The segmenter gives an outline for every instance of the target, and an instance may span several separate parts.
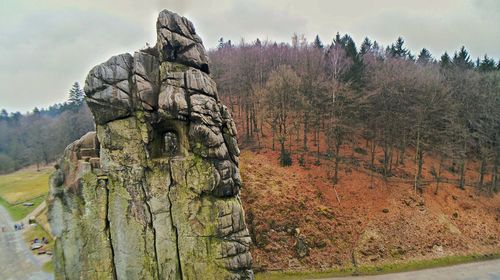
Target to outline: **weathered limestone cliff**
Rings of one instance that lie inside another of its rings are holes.
[[[96,120],[96,132],[91,132],[69,146],[51,178],[49,202],[49,219],[56,241],[54,260],[57,279],[252,279],[250,246],[251,241],[245,223],[239,193],[241,182],[238,167],[239,150],[237,145],[235,125],[227,108],[219,102],[215,81],[210,78],[208,56],[190,20],[166,10],[161,12],[157,21],[157,43],[155,47],[130,54],[117,55],[92,69],[88,75],[85,86],[86,100]]]

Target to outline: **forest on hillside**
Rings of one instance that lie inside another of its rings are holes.
[[[385,178],[391,177],[393,169],[409,160],[415,161],[417,167],[414,176],[415,189],[421,188],[423,162],[430,154],[439,159],[439,164],[432,172],[436,180],[440,180],[442,168],[451,168],[457,175],[457,186],[465,187],[465,171],[469,160],[480,161],[478,187],[491,193],[498,190],[498,171],[500,163],[500,63],[486,56],[473,62],[464,46],[451,55],[445,53],[437,59],[425,48],[417,55],[410,53],[401,37],[385,48],[366,37],[359,49],[350,36],[337,34],[331,44],[323,44],[318,36],[310,44],[304,36],[293,35],[291,44],[256,40],[252,43],[240,42],[237,46],[221,38],[219,46],[209,52],[212,65],[211,74],[217,83],[220,98],[231,109],[240,129],[239,141],[244,147],[276,149],[280,151],[279,161],[282,165],[301,164],[305,154],[314,154],[318,159],[327,157],[335,162],[332,178],[333,183],[337,183],[340,163],[346,160],[340,147],[346,146],[370,156],[370,168]],[[0,173],[10,172],[30,164],[48,163],[58,158],[67,145],[94,128],[92,117],[83,99],[83,92],[76,82],[69,94],[69,101],[43,109],[36,108],[28,114],[0,112]],[[382,149],[383,158],[376,158],[376,151]],[[271,139],[270,147],[266,147],[265,139]],[[410,148],[415,156],[409,157]]]
[[[240,122],[240,142],[258,149],[264,146],[262,139],[269,133],[272,140],[271,148],[280,150],[279,160],[283,166],[292,164],[291,154],[298,154],[299,165],[303,162],[304,154],[316,152],[317,158],[325,157],[334,161],[332,180],[334,184],[338,181],[339,164],[344,160],[341,147],[346,145],[370,156],[370,168],[387,178],[391,176],[393,168],[410,160],[415,161],[414,186],[419,191],[422,186],[422,168],[425,157],[431,154],[439,159],[439,163],[431,172],[438,182],[445,167],[456,173],[458,186],[464,189],[466,168],[470,160],[480,161],[478,187],[491,193],[498,191],[498,167],[500,163],[500,63],[486,56],[473,62],[465,46],[451,55],[445,53],[436,60],[425,47],[418,55],[410,53],[401,37],[385,48],[366,37],[358,49],[351,36],[337,34],[332,43],[325,46],[317,35],[311,44],[303,36],[293,35],[291,44],[256,41],[250,44],[242,41],[237,46],[221,38],[218,48],[210,52],[213,76],[217,82],[220,96],[224,103],[230,107]],[[376,152],[380,148],[383,152],[383,159],[376,159]],[[415,157],[408,157],[408,149],[414,150]],[[320,138],[326,139],[325,147],[321,147]],[[312,146],[308,137],[314,137]],[[361,140],[366,145],[358,145]]]
[[[60,104],[56,104],[45,109],[34,108],[32,112],[25,114],[18,112],[8,113],[4,108],[0,113],[0,174],[11,172],[26,166],[34,164],[38,165],[50,163],[60,157],[67,145],[78,139],[84,134],[89,131],[94,130],[94,122],[87,106],[84,101],[83,92],[77,82],[69,91],[69,96],[67,101]]]

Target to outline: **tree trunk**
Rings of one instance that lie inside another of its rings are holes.
[[[246,132],[246,139],[249,140],[250,138],[250,120],[248,105],[246,105],[245,108],[245,116]]]
[[[231,94],[231,90],[229,90],[229,97],[228,95],[230,110],[231,108],[231,112],[234,112],[234,108],[233,99]]]
[[[466,148],[466,142],[464,139],[464,151],[463,149],[464,154],[464,158],[462,158],[460,165],[460,173],[459,186],[461,189],[465,189],[465,176],[466,158],[466,154],[465,156]]]
[[[301,138],[300,140],[300,122],[296,122],[295,126],[296,134],[296,140],[295,142],[297,146],[297,150],[299,150]]]
[[[335,149],[336,149],[335,154],[335,165],[334,176],[333,180],[334,184],[337,184],[338,180],[339,160],[340,162],[340,143],[337,143]]]
[[[480,169],[479,172],[480,173],[478,185],[479,189],[482,189],[483,187],[484,180],[484,176],[486,172],[486,168],[487,162],[486,164],[486,159],[483,157],[481,161]]]
[[[393,161],[393,147],[390,148],[389,157],[389,167],[388,171],[390,175],[392,173]]]
[[[461,189],[465,189],[465,169],[466,163],[465,159],[462,159],[460,166],[460,171],[459,186]]]
[[[275,133],[276,129],[274,124],[272,127],[272,150],[275,151]]]
[[[423,150],[421,147],[419,151],[418,162],[418,166],[417,179],[416,183],[419,190],[422,191],[421,181],[422,177],[422,173],[423,159]]]
[[[304,112],[304,133],[303,142],[304,144],[303,148],[306,153],[308,150],[307,136],[308,132],[308,125],[309,119],[308,121],[308,116],[307,112]]]
[[[253,130],[254,132],[258,131],[258,127],[257,116],[256,112],[255,105],[256,104],[252,103],[252,114]]]
[[[419,166],[420,162],[419,156],[420,154],[420,129],[418,129],[417,132],[416,150],[415,159],[415,165],[416,169],[414,183],[414,189],[416,193],[417,191],[417,189],[420,188],[419,182],[420,178],[419,179],[420,172],[419,174],[420,170]]]
[[[241,101],[241,97],[239,93],[237,96],[237,103],[239,104],[237,104],[239,108],[238,111],[238,116],[241,120],[241,115],[243,107],[243,105]]]
[[[261,138],[259,133],[256,134],[257,140],[257,149],[260,150],[261,148],[261,141],[260,137]]]
[[[371,158],[370,159],[370,166],[373,170],[374,166],[374,162],[376,149],[376,143],[375,139],[372,139],[371,144],[370,150],[370,154]]]
[[[492,173],[491,190],[490,189],[491,194],[492,194],[497,191],[497,172],[498,166],[497,162],[498,162],[496,158],[495,160],[492,169]]]
[[[264,121],[262,117],[261,116],[260,127],[260,134],[263,138],[264,134],[263,125]]]
[[[383,148],[384,154],[384,167],[383,165],[384,171],[384,175],[383,173],[384,180],[387,180],[388,174],[389,164],[390,158],[389,160],[390,154],[390,145],[386,143],[384,143],[384,150]]]
[[[438,169],[436,172],[436,188],[434,194],[436,195],[438,194],[439,186],[441,179],[441,172],[443,164],[443,161],[442,156],[439,162]]]
[[[373,168],[370,168],[371,172],[370,173],[370,189],[373,189],[374,187],[374,172]]]
[[[405,156],[406,144],[406,134],[407,133],[403,132],[403,139],[401,144],[400,145],[400,149],[399,164],[404,165]]]
[[[249,115],[248,113],[249,119],[250,134],[250,138],[253,138],[254,130],[253,113],[253,106],[252,104],[249,108]]]
[[[318,133],[317,135],[318,128],[316,127],[313,134],[314,136],[314,137],[313,141],[315,146],[318,146]]]
[[[373,189],[374,187],[374,176],[375,168],[374,163],[376,147],[376,143],[375,139],[372,139],[370,142],[370,182],[370,189]]]
[[[319,140],[318,138],[317,147],[317,160],[319,163],[320,155],[320,149]]]

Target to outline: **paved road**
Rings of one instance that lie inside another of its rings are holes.
[[[22,238],[22,233],[18,231],[14,231],[13,227],[14,223],[4,208],[0,205],[0,279],[5,280],[53,280],[53,275],[43,272],[41,268],[42,263],[34,256]],[[1,227],[4,227],[4,232],[1,231]]]
[[[488,261],[464,264],[446,267],[422,270],[409,272],[389,274],[373,276],[363,276],[339,278],[329,278],[339,280],[339,279],[346,280],[348,279],[353,280],[384,280],[500,280],[500,259]]]

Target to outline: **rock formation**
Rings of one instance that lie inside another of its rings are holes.
[[[238,166],[239,149],[237,145],[235,125],[227,108],[219,102],[215,81],[210,78],[208,56],[190,20],[166,10],[161,12],[157,21],[157,43],[155,47],[128,54],[117,55],[92,69],[88,75],[85,85],[86,100],[96,120],[96,132],[91,132],[67,147],[51,179],[49,202],[49,219],[56,241],[54,252],[56,279],[252,279],[250,246],[251,241],[245,223],[239,193],[241,182]]]

